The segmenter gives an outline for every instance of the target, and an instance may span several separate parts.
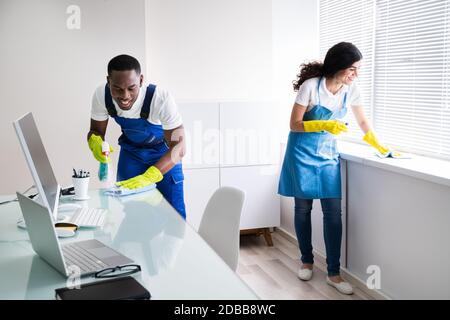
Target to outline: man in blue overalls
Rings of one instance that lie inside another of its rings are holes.
[[[174,100],[167,92],[154,85],[143,86],[143,77],[139,63],[135,58],[128,55],[120,55],[113,58],[108,65],[107,83],[97,88],[93,96],[92,103],[90,130],[88,134],[88,144],[95,158],[102,163],[107,161],[101,150],[101,145],[105,135],[109,117],[113,118],[122,129],[122,134],[119,138],[120,152],[117,174],[117,185],[129,189],[140,188],[155,183],[158,189],[168,201],[179,213],[185,220],[186,216],[183,191],[183,174],[181,160],[185,152],[184,131],[181,118]]]

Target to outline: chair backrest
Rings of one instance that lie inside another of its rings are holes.
[[[245,197],[245,193],[238,189],[231,187],[222,187],[217,189],[208,202],[203,215],[198,231],[201,236],[229,266],[234,272],[237,268],[239,253],[239,247],[240,219]]]

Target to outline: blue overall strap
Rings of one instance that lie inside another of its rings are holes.
[[[347,107],[346,106],[347,98],[347,93],[349,92],[346,92],[344,96],[343,103],[342,109],[343,108]]]
[[[108,82],[105,86],[105,105],[109,115],[112,117],[118,116],[117,115],[117,111],[113,103],[112,97],[110,92],[110,88],[108,84]]]
[[[143,104],[140,114],[141,118],[146,119],[148,119],[150,111],[150,105],[154,94],[156,89],[156,85],[150,84],[147,86],[146,93]]]
[[[321,77],[318,82],[317,90],[318,104],[318,105],[322,105],[320,103],[320,85],[322,81],[323,77]]]

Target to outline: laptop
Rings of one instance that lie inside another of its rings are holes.
[[[20,193],[16,192],[19,202],[27,227],[28,232],[33,249],[40,257],[66,277],[73,276],[74,272],[79,272],[79,276],[86,276],[91,275],[101,270],[132,263],[132,260],[95,239],[72,242],[62,245],[58,241],[51,213],[48,207],[42,205]]]

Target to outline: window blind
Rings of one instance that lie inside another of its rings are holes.
[[[320,0],[319,7],[319,39],[321,60],[323,61],[329,48],[340,42],[350,42],[357,46],[363,55],[362,65],[357,82],[363,98],[363,104],[364,112],[369,120],[372,118],[371,108],[373,104],[372,98],[373,82],[375,21],[375,0]],[[362,132],[359,128],[349,107],[349,112],[345,120],[349,125],[349,132],[343,135],[344,139],[361,141],[362,136]]]
[[[450,17],[450,0],[377,0],[377,15],[375,49],[374,92],[374,126],[379,135],[385,143],[406,151],[446,158],[450,158]]]

